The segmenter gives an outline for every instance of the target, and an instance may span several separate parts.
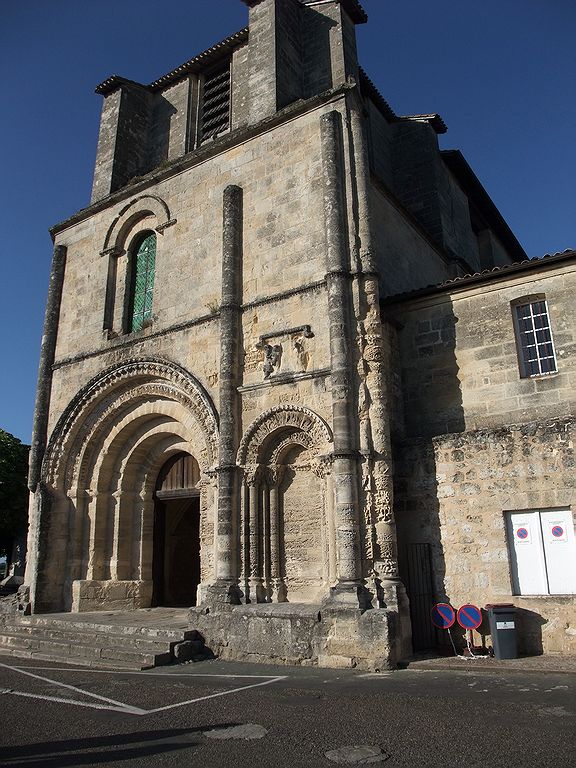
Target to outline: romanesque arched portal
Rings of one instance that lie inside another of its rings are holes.
[[[118,609],[150,606],[152,600],[153,578],[155,496],[160,471],[172,457],[183,454],[193,456],[199,468],[194,490],[199,497],[200,529],[199,534],[202,553],[202,583],[210,580],[213,567],[214,511],[216,496],[212,476],[218,453],[218,427],[215,409],[201,384],[183,368],[161,360],[132,360],[105,371],[86,385],[68,406],[51,436],[43,466],[41,491],[36,523],[45,533],[36,537],[35,609],[97,610],[101,608]]]

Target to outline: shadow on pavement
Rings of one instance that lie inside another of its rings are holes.
[[[203,731],[214,729],[215,725],[193,728],[169,729],[154,731],[140,731],[124,734],[46,742],[27,745],[2,748],[0,764],[4,766],[22,766],[44,768],[51,766],[57,767],[91,765],[142,758],[193,747],[200,743]],[[235,727],[239,723],[221,723],[217,728]]]

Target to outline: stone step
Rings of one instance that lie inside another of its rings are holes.
[[[111,669],[121,671],[141,671],[152,667],[139,663],[128,663],[117,661],[109,661],[94,659],[83,659],[71,657],[62,658],[61,656],[27,650],[21,648],[13,649],[0,646],[0,660],[6,657],[24,659],[32,659],[36,661],[56,662],[60,662],[64,663],[68,666],[77,666],[102,669]]]
[[[55,629],[71,630],[77,632],[83,632],[88,631],[106,635],[107,637],[119,635],[123,637],[130,636],[143,636],[160,640],[173,641],[202,639],[197,631],[183,628],[144,626],[137,624],[105,622],[104,620],[93,621],[89,620],[78,620],[56,617],[46,614],[21,617],[17,617],[11,627],[17,628],[34,627],[49,627]]]
[[[170,644],[165,644],[163,650],[157,645],[135,649],[127,649],[105,643],[89,643],[80,641],[72,635],[66,640],[59,640],[47,638],[33,634],[23,634],[1,630],[0,635],[0,650],[9,649],[15,656],[20,650],[34,655],[40,654],[65,661],[71,660],[93,662],[112,665],[118,662],[129,665],[133,668],[147,668],[169,664],[173,661]]]
[[[144,669],[176,662],[195,661],[210,657],[205,651],[203,637],[195,630],[190,630],[180,615],[157,613],[136,613],[132,614],[50,614],[15,617],[0,629],[0,652],[14,656],[64,662],[70,664],[136,670]]]
[[[7,632],[14,635],[66,642],[76,642],[87,645],[105,644],[109,647],[116,647],[133,650],[153,651],[157,649],[163,651],[177,643],[188,640],[196,646],[197,652],[201,651],[203,644],[197,631],[190,631],[179,633],[171,632],[169,637],[161,637],[147,633],[124,634],[86,629],[86,624],[77,627],[67,625],[63,622],[59,624],[47,623],[20,623],[5,628]]]

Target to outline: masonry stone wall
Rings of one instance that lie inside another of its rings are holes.
[[[188,150],[188,127],[190,111],[190,103],[192,95],[197,92],[197,76],[189,76],[167,88],[155,96],[153,105],[149,138],[149,158],[147,170],[156,167],[162,163],[184,155]]]
[[[394,130],[377,106],[370,99],[366,99],[367,109],[369,118],[368,123],[370,154],[371,165],[376,176],[385,184],[388,189],[393,189],[394,184],[392,167],[392,151],[391,146]]]
[[[389,296],[444,281],[450,276],[450,268],[448,262],[434,245],[414,224],[398,204],[375,182],[371,188],[371,205],[373,213],[372,226],[375,258],[379,269],[382,295]]]
[[[328,367],[327,317],[315,311],[318,300],[325,302],[324,293],[307,288],[324,279],[325,239],[320,176],[319,110],[268,132],[154,186],[153,194],[165,201],[176,223],[158,233],[152,326],[131,334],[122,334],[121,323],[127,255],[115,256],[101,255],[107,232],[126,200],[59,233],[57,242],[66,244],[68,253],[56,353],[56,373],[51,408],[51,428],[73,394],[99,371],[127,355],[161,354],[193,370],[217,401],[218,322],[222,242],[222,192],[229,183],[239,184],[244,191],[243,303],[252,307],[246,313],[246,355],[254,370],[247,370],[247,383],[261,381],[263,353],[254,349],[261,335],[310,324],[312,336],[303,340],[300,362],[291,365],[287,354],[283,370],[305,373]],[[115,325],[108,337],[103,333],[104,294],[110,258],[118,258]],[[139,219],[127,237],[127,246],[138,232],[152,229],[160,223],[150,216]],[[285,293],[305,288],[305,292],[282,298]],[[190,328],[178,329],[182,323],[192,324]],[[275,295],[280,303],[274,307]]]
[[[521,652],[532,654],[541,652],[576,653],[576,605],[573,596],[519,596],[512,593],[511,568],[505,521],[505,512],[530,509],[573,508],[576,502],[574,441],[576,437],[576,424],[573,418],[480,430],[409,441],[397,447],[395,476],[395,503],[404,578],[406,578],[406,551],[411,543],[431,544],[435,601],[449,602],[456,608],[468,602],[481,606],[491,603],[513,603],[519,610],[519,647]],[[489,634],[488,628],[482,627],[483,634]]]
[[[438,244],[443,245],[443,233],[440,208],[440,202],[438,198],[438,175],[439,163],[437,138],[434,130],[427,122],[408,121],[394,124],[393,153],[393,168],[394,190],[398,197]]]
[[[568,262],[540,266],[468,286],[455,287],[395,307],[393,312],[400,372],[396,390],[398,406],[403,401],[404,424],[395,421],[395,504],[403,573],[407,577],[407,549],[410,544],[429,543],[433,552],[434,599],[458,606],[469,601],[478,605],[512,602],[519,608],[520,650],[527,653],[550,652],[574,653],[576,649],[576,609],[573,596],[513,596],[504,513],[518,510],[563,508],[574,509],[574,463],[576,332],[573,304],[574,266]],[[558,362],[557,374],[521,379],[510,303],[522,297],[546,296]]]
[[[400,326],[398,333],[404,395],[406,431],[408,435],[438,434],[573,415],[575,407],[576,361],[576,328],[573,307],[574,266],[566,265],[548,273],[544,270],[529,272],[466,290],[445,292],[393,309],[394,319]],[[558,364],[558,373],[534,378],[521,378],[511,304],[524,296],[544,295],[547,299]]]
[[[444,246],[450,253],[461,255],[469,266],[471,272],[478,272],[481,267],[477,239],[472,229],[470,217],[468,198],[455,179],[442,165],[439,170],[438,177],[438,187]]]

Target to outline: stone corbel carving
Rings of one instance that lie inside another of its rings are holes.
[[[311,463],[311,469],[314,474],[320,479],[324,480],[331,474],[332,468],[332,457],[328,455],[324,455],[319,457]]]

